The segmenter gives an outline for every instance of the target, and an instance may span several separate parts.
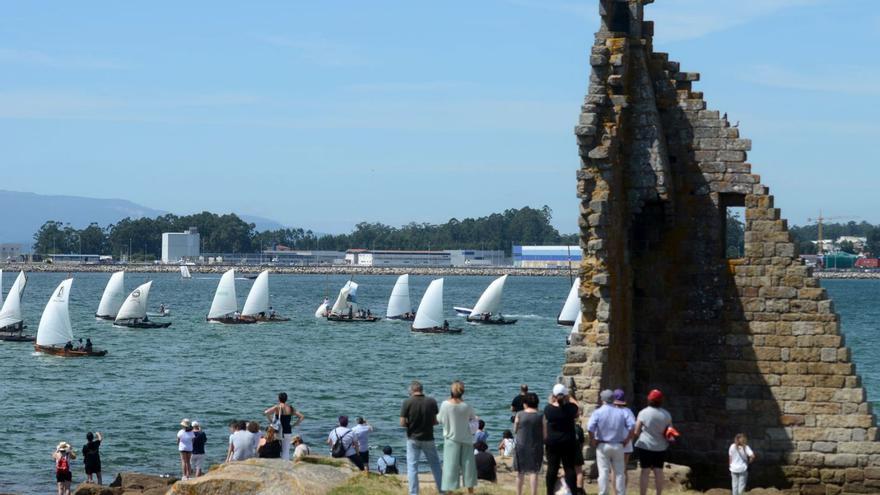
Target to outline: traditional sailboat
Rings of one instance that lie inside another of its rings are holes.
[[[575,325],[574,324],[580,309],[579,289],[580,285],[580,277],[574,279],[574,281],[566,300],[558,316],[557,321],[558,325],[569,326]]]
[[[180,271],[182,280],[183,279],[190,279],[193,277],[192,276],[188,267],[188,266],[184,265],[180,265]]]
[[[326,297],[323,302],[319,306],[315,312],[315,318],[325,318],[329,315],[331,308],[329,301]]]
[[[27,280],[22,270],[12,286],[0,310],[0,340],[7,341],[22,341],[26,342],[35,340],[35,336],[25,335],[22,333],[26,326],[23,321],[21,310],[21,298],[24,292]]]
[[[230,269],[222,275],[214,296],[210,310],[206,318],[207,321],[228,324],[246,324],[257,323],[252,319],[242,319],[238,311],[237,300],[235,288],[235,273],[234,269]]]
[[[413,321],[415,317],[411,302],[409,288],[409,274],[404,274],[399,276],[393,288],[390,296],[386,313],[386,318],[391,319],[409,321]]]
[[[454,309],[461,314],[465,314],[469,322],[488,324],[512,324],[516,323],[517,319],[505,319],[501,314],[501,302],[504,285],[508,276],[504,275],[492,282],[482,294],[472,309],[458,307]],[[469,311],[468,313],[464,313],[464,311]]]
[[[358,284],[352,281],[348,281],[340,290],[339,294],[327,317],[328,321],[351,322],[375,322],[381,319],[375,316],[364,314],[358,309],[356,298]]]
[[[457,328],[450,328],[448,321],[443,318],[443,288],[444,280],[442,278],[431,281],[420,303],[413,323],[410,331],[424,333],[461,333],[463,329]]]
[[[166,328],[170,326],[172,322],[157,323],[150,321],[147,315],[147,307],[149,292],[153,281],[148,281],[137,288],[130,293],[122,305],[114,322],[115,326],[134,328]]]
[[[34,348],[38,352],[65,357],[103,356],[107,354],[107,350],[79,349],[72,349],[72,343],[74,339],[69,314],[69,295],[73,279],[69,278],[61,282],[50,298],[42,314],[38,329]]]
[[[269,301],[269,289],[268,280],[269,270],[265,270],[257,276],[245,302],[241,315],[242,319],[252,319],[259,322],[289,321],[289,318],[280,317],[276,314]]]
[[[109,320],[114,320],[125,298],[124,289],[124,271],[119,271],[112,274],[105,288],[98,308],[95,314],[96,319]]]

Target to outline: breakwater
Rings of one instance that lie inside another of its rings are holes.
[[[257,274],[267,268],[274,274],[344,275],[348,276],[367,275],[399,275],[404,274],[434,276],[499,276],[503,275],[537,277],[552,277],[569,276],[569,271],[565,269],[520,268],[511,266],[497,267],[372,267],[350,266],[288,266],[216,264],[212,265],[193,265],[188,267],[193,275],[202,274],[219,274],[233,268],[241,274]],[[176,265],[150,264],[123,264],[37,263],[8,263],[0,266],[4,270],[11,272],[22,270],[27,273],[38,272],[54,273],[79,272],[110,273],[121,270],[133,273],[178,273],[180,268]]]

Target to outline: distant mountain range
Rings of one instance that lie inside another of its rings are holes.
[[[155,217],[169,212],[146,207],[124,199],[106,199],[59,195],[43,195],[32,193],[0,190],[0,209],[3,218],[0,222],[0,242],[9,242],[22,243],[25,250],[30,250],[34,234],[48,219],[69,223],[76,228],[83,228],[94,221],[103,227],[125,218]],[[281,229],[285,225],[270,219],[249,215],[239,214],[242,219],[250,223],[254,223],[257,231]]]

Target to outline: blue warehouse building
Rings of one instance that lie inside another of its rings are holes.
[[[569,263],[574,269],[578,266],[582,258],[582,251],[579,245],[569,246],[524,246],[514,245],[512,250],[514,266],[525,268],[559,268],[568,267]]]

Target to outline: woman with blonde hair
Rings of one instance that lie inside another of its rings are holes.
[[[266,429],[266,434],[260,441],[260,445],[257,451],[259,458],[281,458],[282,452],[282,444],[281,440],[277,438],[276,433],[277,433],[273,425],[269,425]]]
[[[462,400],[465,389],[463,382],[457,380],[452,383],[450,389],[450,398],[441,404],[437,418],[439,423],[443,425],[444,442],[442,482],[441,487],[442,491],[453,491],[459,489],[461,477],[463,486],[467,488],[468,493],[474,493],[474,488],[477,483],[477,473],[473,442],[473,434],[470,428],[470,422],[477,419],[474,409]]]
[[[740,433],[735,436],[734,441],[729,448],[729,467],[732,479],[732,495],[741,495],[745,493],[746,489],[748,474],[748,467],[755,459],[755,454],[748,445],[748,439],[744,433]]]

